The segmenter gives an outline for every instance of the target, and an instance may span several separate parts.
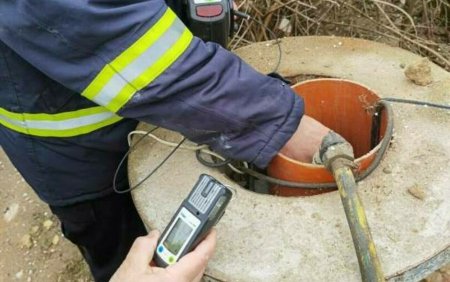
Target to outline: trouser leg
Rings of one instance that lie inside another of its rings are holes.
[[[91,200],[68,206],[58,207],[50,206],[51,210],[60,220],[63,233],[70,241],[77,245],[88,264],[95,280],[101,282],[109,280],[124,259],[136,237],[147,234],[146,230],[136,210],[129,193],[125,194],[112,194],[95,200]]]

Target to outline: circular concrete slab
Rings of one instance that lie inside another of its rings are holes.
[[[178,150],[169,161],[138,189],[132,194],[139,212],[148,227],[163,230],[178,206],[187,195],[201,173],[208,173],[234,188],[236,193],[225,215],[217,227],[219,240],[216,252],[206,271],[206,277],[214,281],[360,281],[359,269],[352,241],[338,193],[334,192],[306,198],[284,198],[253,193],[243,189],[216,171],[206,168],[198,163],[192,151]],[[359,190],[386,277],[391,281],[417,281],[442,265],[450,262],[450,115],[448,111],[409,105],[393,104],[395,123],[395,139],[378,169],[364,181],[359,183]],[[401,49],[363,40],[333,37],[300,37],[282,39],[283,57],[279,72],[287,77],[302,74],[311,74],[350,79],[363,84],[374,90],[379,96],[415,99],[450,104],[450,74],[437,66],[432,65],[433,84],[425,87],[414,85],[405,78],[403,67],[421,58]],[[149,173],[172,149],[148,139],[143,141],[130,157],[129,166],[130,181],[132,186]],[[259,43],[238,50],[237,54],[260,71],[268,73],[276,61],[276,47],[268,43]],[[179,141],[181,137],[175,133],[158,129],[157,135],[173,141]]]

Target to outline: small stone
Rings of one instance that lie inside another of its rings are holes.
[[[407,78],[414,83],[418,85],[423,86],[429,85],[433,81],[431,73],[430,61],[429,63],[428,59],[424,59],[420,61],[409,65],[408,66],[404,73]]]
[[[391,174],[392,172],[392,171],[389,167],[385,167],[384,169],[383,167],[383,172],[386,174]]]
[[[32,242],[30,234],[26,234],[21,238],[20,243],[21,241],[21,246],[29,249],[33,246],[33,242]]]
[[[416,198],[420,200],[424,200],[426,196],[426,194],[423,188],[416,184],[408,189],[408,193],[415,197]]]
[[[32,235],[36,235],[39,231],[39,226],[33,226],[30,231],[31,236]]]
[[[60,237],[57,235],[55,235],[52,240],[52,244],[55,245],[57,245],[59,243]]]
[[[7,207],[4,211],[4,219],[6,222],[10,222],[11,221],[15,218],[18,213],[19,209],[19,205],[16,203],[14,203]]]
[[[22,278],[24,273],[23,274],[23,270],[21,270],[15,274],[15,276],[17,279],[21,279]]]
[[[406,66],[406,64],[402,63],[398,66],[400,66],[400,68],[404,69]]]
[[[43,222],[43,227],[47,230],[49,230],[53,225],[53,221],[48,219]]]
[[[32,281],[31,277],[28,277],[27,280],[27,282],[31,282]]]

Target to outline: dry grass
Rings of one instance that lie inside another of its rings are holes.
[[[346,36],[373,40],[404,48],[426,57],[450,71],[450,0],[365,0],[361,1],[351,0],[243,0],[237,2],[240,10],[246,12],[273,31],[280,37],[289,36],[312,35],[329,35]],[[254,42],[273,39],[270,33],[262,26],[254,21],[240,20],[239,29],[231,44],[232,49]]]

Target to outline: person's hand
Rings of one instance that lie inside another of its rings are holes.
[[[200,281],[206,268],[207,263],[213,254],[216,243],[216,233],[213,229],[208,235],[194,250],[183,257],[176,263],[166,268],[152,267],[150,265],[157,243],[159,236],[159,232],[153,231],[148,235],[144,237],[140,237],[136,239],[125,260],[110,280],[111,282],[183,282]]]
[[[291,138],[280,151],[280,153],[288,157],[302,162],[311,163],[313,156],[319,149],[322,141],[325,136],[331,130],[316,120],[304,114],[296,131]]]

